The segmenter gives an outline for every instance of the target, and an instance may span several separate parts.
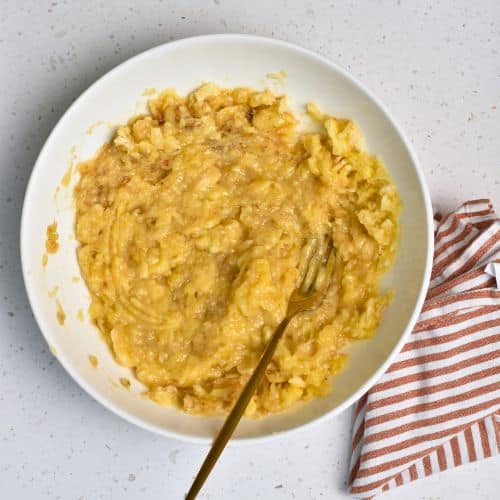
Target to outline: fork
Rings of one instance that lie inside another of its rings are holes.
[[[303,247],[299,265],[300,284],[292,293],[289,300],[285,317],[278,326],[261,356],[257,365],[235,404],[220,430],[191,487],[184,499],[188,500],[195,499],[239,422],[252,397],[257,389],[274,354],[278,344],[291,320],[299,313],[318,307],[323,300],[329,285],[334,265],[335,254],[331,236],[313,238]]]

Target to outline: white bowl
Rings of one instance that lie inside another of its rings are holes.
[[[179,40],[147,51],[118,66],[100,79],[78,98],[61,119],[46,142],[34,167],[25,197],[21,228],[21,254],[24,277],[33,312],[50,347],[70,375],[99,402],[122,417],[144,428],[162,435],[197,442],[209,442],[221,424],[221,419],[190,416],[176,410],[156,405],[140,397],[141,387],[128,370],[116,364],[97,330],[86,317],[83,322],[77,319],[78,310],[88,311],[89,296],[82,279],[76,283],[72,278],[80,274],[75,252],[74,219],[71,191],[76,179],[74,175],[68,189],[60,185],[71,161],[90,158],[111,135],[112,126],[145,109],[147,97],[143,95],[146,88],[174,87],[181,93],[188,92],[204,81],[213,81],[225,86],[245,85],[260,88],[274,83],[266,78],[267,73],[285,70],[287,76],[282,83],[274,81],[277,91],[289,94],[296,109],[302,113],[304,103],[313,100],[328,113],[355,119],[366,135],[370,151],[380,155],[385,161],[403,200],[401,242],[394,268],[385,278],[384,285],[394,289],[395,297],[375,337],[351,345],[348,367],[334,379],[331,395],[298,406],[291,411],[256,421],[242,420],[233,441],[254,441],[310,425],[339,413],[354,402],[375,383],[399,350],[415,322],[424,298],[430,274],[433,241],[431,204],[420,167],[408,141],[380,102],[344,70],[327,60],[302,48],[276,40],[244,35],[212,35]],[[42,267],[47,225],[57,220],[61,250],[50,256],[46,269]],[[58,298],[67,316],[63,327],[56,320],[56,299],[48,293],[58,286]],[[132,379],[131,390],[125,390],[118,382],[121,376]],[[98,369],[93,368],[88,361],[89,354],[95,354],[99,361]]]

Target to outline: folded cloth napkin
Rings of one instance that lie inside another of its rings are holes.
[[[369,498],[398,486],[438,472],[500,453],[500,294],[495,277],[500,265],[500,221],[488,200],[475,200],[464,203],[460,208],[443,218],[436,217],[434,262],[429,290],[416,326],[403,348],[383,377],[359,401],[356,408],[353,435],[351,468],[349,481],[351,493],[356,497]]]

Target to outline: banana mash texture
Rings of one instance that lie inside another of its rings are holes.
[[[373,336],[390,297],[379,290],[379,279],[393,259],[398,236],[399,196],[382,162],[365,150],[362,133],[354,122],[322,114],[312,103],[307,111],[322,129],[317,133],[301,133],[286,97],[247,88],[221,88],[208,82],[184,97],[168,89],[149,102],[149,112],[118,128],[112,141],[103,147],[94,159],[79,165],[80,179],[75,189],[78,260],[91,296],[90,315],[108,343],[118,363],[133,369],[138,380],[147,387],[147,397],[162,405],[175,406],[189,413],[205,415],[226,413],[234,403],[276,326],[285,316],[288,300],[300,278],[298,268],[302,249],[308,238],[331,234],[335,251],[335,269],[325,300],[318,309],[301,314],[292,321],[245,415],[257,417],[285,410],[295,403],[328,393],[332,376],[341,369],[346,357],[342,350],[350,340]]]

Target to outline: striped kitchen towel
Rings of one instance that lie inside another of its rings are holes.
[[[417,324],[404,347],[382,378],[359,401],[356,408],[353,435],[351,468],[349,481],[351,493],[357,497],[368,498],[425,476],[500,453],[500,291],[494,275],[500,264],[500,221],[488,200],[474,200],[463,204],[459,209],[436,221],[434,261],[429,291]]]

